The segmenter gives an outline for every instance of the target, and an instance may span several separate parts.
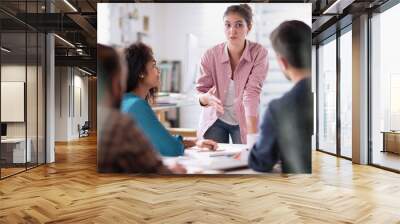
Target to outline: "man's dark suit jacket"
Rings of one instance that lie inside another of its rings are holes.
[[[281,98],[271,102],[263,118],[260,132],[260,136],[258,140],[251,150],[249,157],[249,165],[253,170],[261,172],[269,172],[280,159],[283,173],[311,173],[311,138],[313,130],[313,97],[311,91],[311,80],[308,78],[300,81],[288,92]]]

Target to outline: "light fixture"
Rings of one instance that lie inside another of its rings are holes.
[[[83,49],[79,48],[77,48],[76,51],[78,55],[87,55],[84,51]]]
[[[78,10],[69,2],[67,1],[69,0],[64,0],[64,1],[73,11],[78,12]]]
[[[82,69],[78,67],[78,71],[79,70],[84,73],[90,76],[92,76],[92,74],[87,71]]]
[[[324,11],[322,14],[326,15],[327,14],[342,14],[344,9],[353,3],[356,0],[337,0],[325,10]]]
[[[3,51],[7,53],[10,53],[12,51],[4,47],[1,47],[1,51]]]
[[[62,41],[68,45],[74,48],[75,48],[75,45],[74,45],[65,39],[60,36],[56,34],[53,35],[55,36]]]

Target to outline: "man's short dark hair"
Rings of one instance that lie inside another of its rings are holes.
[[[271,33],[270,37],[273,49],[280,55],[286,59],[290,65],[296,68],[301,69],[311,69],[311,29],[308,25],[303,22],[295,20],[290,21],[286,21],[282,23]]]

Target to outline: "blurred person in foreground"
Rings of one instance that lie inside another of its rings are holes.
[[[253,170],[261,172],[270,172],[278,161],[281,161],[281,168],[283,173],[311,173],[311,138],[313,130],[313,98],[311,90],[311,27],[300,21],[293,20],[284,22],[277,27],[270,35],[271,42],[281,69],[285,76],[289,80],[294,84],[293,88],[280,98],[276,100],[271,101],[263,118],[260,130],[260,137],[252,148],[248,159],[249,165]]]
[[[128,116],[121,113],[119,109],[125,86],[127,75],[124,60],[113,48],[98,44],[97,50],[98,54],[98,64],[99,84],[99,95],[103,120],[101,127],[100,139],[98,145],[99,149],[98,158],[98,171],[108,173],[154,173],[161,174],[184,173],[187,171],[181,166],[176,164],[169,168],[164,165],[159,155],[153,148],[151,144],[136,126],[135,122]]]

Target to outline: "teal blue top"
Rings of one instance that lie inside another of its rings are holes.
[[[179,156],[183,154],[184,150],[184,146],[182,142],[182,138],[179,136],[172,136],[166,129],[159,121],[154,112],[151,108],[147,101],[131,93],[124,94],[121,106],[121,111],[127,113],[130,117],[134,119],[138,126],[145,135],[150,141],[153,144],[154,148],[158,150],[162,156]]]

